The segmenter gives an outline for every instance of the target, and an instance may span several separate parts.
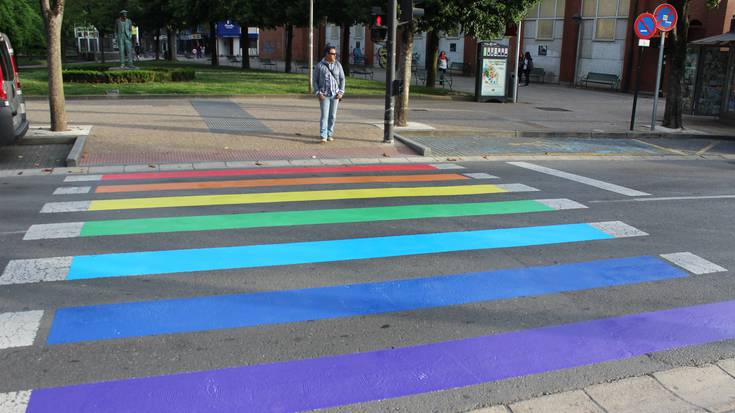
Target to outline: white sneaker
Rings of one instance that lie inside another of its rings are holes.
[[[329,141],[334,141],[334,138],[331,136],[330,136],[326,139]]]
[[[322,137],[320,142],[322,143],[326,143],[328,139],[327,137]]]

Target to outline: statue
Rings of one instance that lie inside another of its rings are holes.
[[[118,44],[120,56],[120,68],[123,69],[129,68],[134,69],[132,58],[133,49],[132,48],[132,22],[128,19],[127,14],[128,14],[127,10],[123,10],[120,12],[120,16],[116,21],[116,35],[118,40]]]

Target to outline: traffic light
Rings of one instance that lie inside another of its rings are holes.
[[[373,42],[382,42],[386,41],[387,36],[388,28],[385,24],[387,23],[386,16],[381,7],[373,7],[371,14],[371,37]]]
[[[412,12],[412,16],[414,19],[419,17],[423,17],[425,15],[425,11],[423,7],[424,5],[424,0],[414,0],[413,5]],[[420,6],[421,7],[416,7],[416,6]]]

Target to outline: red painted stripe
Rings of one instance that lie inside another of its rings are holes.
[[[388,164],[384,165],[371,165],[337,166],[309,167],[253,169],[212,170],[208,171],[182,171],[160,172],[131,173],[127,174],[106,174],[102,176],[102,181],[121,180],[149,180],[183,178],[216,177],[257,175],[275,175],[319,173],[364,172],[405,171],[419,171],[438,170],[434,166],[423,164],[395,165]]]

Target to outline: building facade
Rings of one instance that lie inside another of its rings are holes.
[[[527,13],[521,28],[522,44],[521,52],[530,52],[534,60],[534,67],[545,69],[547,82],[575,84],[590,72],[611,74],[621,77],[621,90],[632,91],[637,73],[639,56],[636,36],[632,25],[640,13],[653,11],[664,0],[542,0]],[[729,30],[731,17],[735,14],[735,0],[722,0],[718,8],[709,9],[704,0],[691,0],[689,41],[724,33]],[[440,38],[439,51],[445,51],[452,62],[464,63],[467,73],[474,73],[478,40],[459,33],[444,33]],[[362,26],[353,26],[350,32],[350,54],[357,45],[361,46],[366,64],[378,66],[382,45],[372,43],[369,30]],[[653,39],[650,47],[645,50],[641,62],[641,91],[654,91],[659,39]],[[283,28],[261,32],[260,56],[280,60],[284,57],[285,34]],[[341,54],[341,32],[338,26],[322,24],[315,37],[317,58],[325,44],[334,45]],[[293,57],[295,61],[307,59],[308,34],[306,29],[294,29]],[[414,61],[420,68],[426,65],[427,37],[424,32],[415,36]],[[514,54],[515,40],[507,37],[495,41],[508,45]],[[514,31],[507,36],[516,36]]]

